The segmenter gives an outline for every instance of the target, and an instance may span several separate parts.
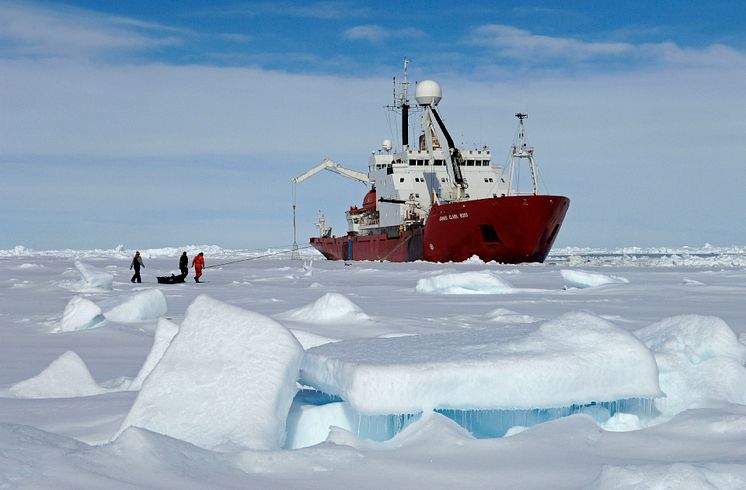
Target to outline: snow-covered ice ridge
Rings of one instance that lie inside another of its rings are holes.
[[[713,246],[706,243],[704,246],[660,247],[620,247],[614,248],[578,247],[563,247],[553,249],[547,259],[548,263],[556,262],[574,265],[632,266],[649,267],[746,267],[746,246]],[[161,258],[177,256],[185,250],[190,257],[201,251],[212,260],[217,259],[268,258],[285,259],[290,255],[291,247],[272,247],[261,249],[229,249],[214,245],[191,245],[177,247],[169,247],[138,249],[145,258]],[[0,257],[35,257],[115,258],[126,259],[133,257],[135,249],[121,245],[111,249],[74,250],[70,249],[48,250],[35,250],[19,245],[11,249],[0,250]],[[321,259],[322,255],[312,248],[300,248],[299,253],[302,257]],[[482,262],[471,258],[469,262]]]
[[[746,267],[746,246],[739,246],[717,247],[707,244],[702,247],[631,247],[609,248],[573,247],[554,248],[550,254],[546,262],[563,262],[574,265],[625,266],[652,267]]]

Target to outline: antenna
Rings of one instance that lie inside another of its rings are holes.
[[[291,260],[300,260],[299,247],[297,243],[296,222],[296,182],[293,182],[292,186],[293,194],[293,201],[292,205],[293,217],[293,242],[291,252]]]

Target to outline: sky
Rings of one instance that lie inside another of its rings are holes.
[[[392,76],[400,77],[403,57],[411,58],[410,79],[437,79],[444,91],[439,109],[455,139],[467,146],[489,145],[497,163],[504,163],[516,130],[515,112],[528,112],[527,131],[538,161],[544,191],[570,197],[571,206],[555,246],[687,246],[746,244],[742,215],[746,205],[741,183],[746,182],[746,34],[746,5],[736,1],[705,2],[471,2],[463,7],[450,2],[300,2],[94,1],[20,2],[0,2],[0,205],[3,215],[0,248],[23,246],[35,249],[144,248],[206,243],[235,248],[287,247],[293,242],[291,178],[329,158],[347,167],[365,171],[368,155],[386,139],[398,140],[398,131],[383,107],[392,102]],[[363,200],[363,186],[325,171],[296,188],[298,243],[305,244],[321,211],[339,235],[345,233],[344,209]]]

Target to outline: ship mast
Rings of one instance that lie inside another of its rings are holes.
[[[538,180],[536,166],[533,154],[534,148],[527,145],[525,138],[525,130],[524,121],[529,115],[525,113],[516,113],[515,115],[519,120],[518,144],[513,144],[512,149],[509,177],[509,186],[508,195],[514,194],[513,189],[513,181],[515,173],[516,163],[516,159],[528,159],[531,172],[533,188],[533,195],[538,195]]]
[[[408,140],[408,135],[409,131],[408,124],[409,111],[408,86],[409,85],[408,78],[408,67],[409,61],[406,56],[403,61],[404,65],[404,72],[402,84],[402,89],[399,95],[399,105],[402,111],[402,146],[405,150],[409,145]]]

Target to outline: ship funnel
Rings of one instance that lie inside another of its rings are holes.
[[[442,98],[442,92],[441,88],[437,82],[430,80],[425,80],[418,83],[415,90],[415,98],[418,104],[422,106],[437,106]]]

